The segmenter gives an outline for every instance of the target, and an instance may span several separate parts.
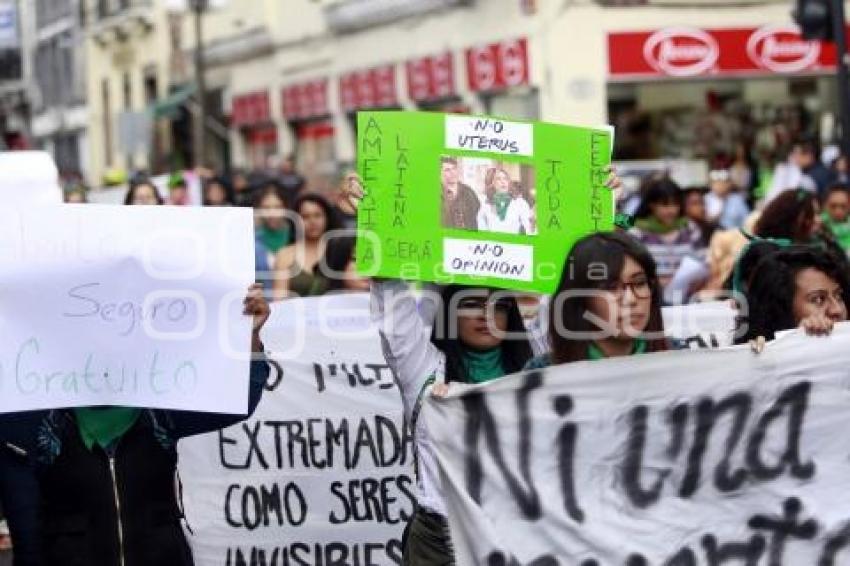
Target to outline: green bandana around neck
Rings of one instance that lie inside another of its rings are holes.
[[[829,229],[842,248],[846,251],[850,250],[850,218],[849,218],[843,222],[835,222],[827,213],[823,213],[822,218],[824,223]]]
[[[655,216],[650,216],[650,217],[637,220],[636,222],[636,226],[643,231],[658,234],[667,234],[681,229],[687,226],[688,222],[686,218],[679,218],[672,226],[664,225]]]
[[[508,193],[497,192],[493,194],[492,200],[498,216],[501,221],[505,220],[509,206],[512,200],[512,196]]]
[[[141,413],[140,409],[124,407],[112,407],[108,408],[75,408],[74,412],[81,437],[87,449],[91,450],[95,443],[105,450],[116,440],[124,435],[135,423]]]
[[[272,230],[262,225],[259,229],[259,236],[260,240],[270,252],[275,253],[290,243],[290,231],[288,227],[280,230]]]
[[[490,350],[484,351],[465,350],[465,360],[467,368],[469,382],[474,383],[482,383],[496,379],[505,375],[502,359],[501,348],[498,347]]]
[[[605,359],[608,357],[595,343],[591,343],[588,347],[588,359],[594,361]],[[637,355],[646,353],[648,346],[646,340],[638,338],[634,342],[633,350],[630,355]]]

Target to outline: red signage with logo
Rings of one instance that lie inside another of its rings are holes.
[[[319,79],[285,87],[282,91],[282,102],[283,114],[289,121],[295,121],[327,116],[329,113],[327,92],[328,88],[328,79]]]
[[[836,65],[836,51],[833,44],[803,40],[796,25],[770,25],[759,28],[719,29],[703,29],[688,27],[674,27],[647,32],[610,33],[608,38],[609,58],[609,73],[612,78],[623,80],[646,77],[675,77],[724,76],[766,74],[788,74],[809,73],[834,69]]]
[[[408,94],[411,99],[418,102],[444,99],[456,95],[453,55],[450,51],[440,55],[425,57],[408,61],[406,67]]]
[[[240,127],[244,127],[271,122],[270,96],[267,91],[257,92],[235,96],[232,101],[232,105],[231,122],[233,126]]]
[[[342,109],[347,112],[351,112],[360,109],[398,106],[395,73],[394,65],[389,65],[371,69],[349,73],[340,77],[339,82],[340,98]]]
[[[530,75],[527,40],[523,38],[468,49],[466,53],[468,81],[471,91],[483,92],[504,90],[511,87],[528,84]]]

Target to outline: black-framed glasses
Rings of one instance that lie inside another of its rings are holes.
[[[475,316],[488,312],[491,308],[497,314],[506,314],[511,310],[512,302],[508,297],[501,297],[495,300],[490,298],[480,297],[467,297],[458,301],[458,313],[461,315],[467,314],[471,316]]]
[[[648,278],[644,277],[640,277],[627,282],[619,281],[620,280],[606,282],[601,285],[600,289],[615,296],[616,298],[620,299],[625,296],[627,288],[637,298],[642,300],[649,299],[652,293],[652,287]]]

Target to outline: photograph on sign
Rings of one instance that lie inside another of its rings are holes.
[[[445,156],[440,157],[441,173],[442,227],[523,235],[536,235],[534,169],[532,165],[508,162],[487,158]],[[472,214],[473,210],[478,210],[477,214]]]
[[[553,292],[568,252],[573,243],[589,233],[613,229],[613,195],[605,186],[610,161],[612,133],[607,127],[588,128],[478,116],[396,111],[358,113],[358,169],[366,192],[358,210],[357,267],[365,275],[475,285],[483,284],[526,291]]]

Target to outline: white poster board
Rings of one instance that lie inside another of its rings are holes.
[[[733,345],[736,328],[736,319],[739,313],[732,305],[732,300],[724,300],[663,307],[662,312],[665,334],[675,347],[692,349],[725,347]]]
[[[383,356],[377,331],[370,323],[368,293],[291,300],[273,305],[273,313],[262,335],[268,354],[282,366],[282,375],[273,370],[258,409],[249,420],[219,432],[182,440],[179,444],[179,469],[188,536],[197,566],[217,566],[243,564],[351,564],[381,566],[399,564],[401,557],[401,534],[413,508],[415,488],[412,470],[412,439],[404,426],[400,393]]]
[[[245,413],[247,408],[251,319],[242,314],[244,296],[254,277],[253,220],[250,210],[164,207],[118,207],[90,205],[0,208],[0,349],[0,412],[94,405],[115,405]]]
[[[53,160],[48,153],[40,151],[9,151],[0,153],[0,201],[5,206],[19,206],[57,204],[62,202],[62,192],[59,182],[58,170]]]
[[[427,398],[421,415],[434,441],[443,478],[443,489],[458,564],[571,566],[836,565],[850,563],[850,440],[845,432],[850,424],[850,325],[844,323],[828,338],[812,338],[796,332],[771,343],[761,355],[744,346],[717,350],[683,351],[571,364],[511,376],[483,386],[452,385],[447,398]]]

